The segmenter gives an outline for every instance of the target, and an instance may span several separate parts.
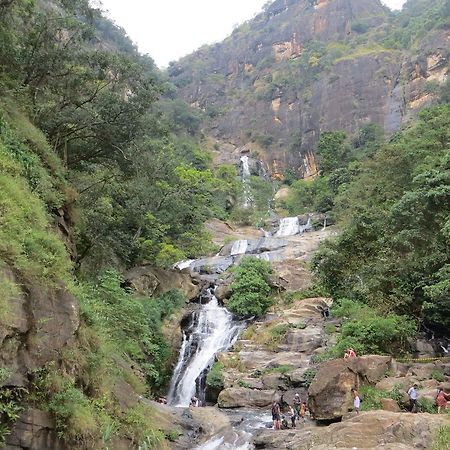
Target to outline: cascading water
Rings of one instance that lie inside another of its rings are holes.
[[[275,235],[277,237],[285,237],[303,233],[311,229],[311,219],[309,216],[306,225],[300,225],[299,218],[297,217],[288,217],[280,220],[279,228]]]
[[[280,220],[280,225],[278,230],[276,234],[274,235],[277,237],[282,237],[291,236],[299,233],[300,231],[299,217],[288,217]]]
[[[241,169],[242,176],[243,190],[244,198],[243,203],[243,207],[247,207],[251,204],[252,200],[251,192],[249,183],[250,175],[249,158],[247,155],[243,155],[240,159],[241,163],[242,171]]]
[[[187,407],[192,397],[196,395],[203,403],[205,398],[205,380],[208,369],[212,364],[217,353],[227,350],[236,340],[244,325],[233,320],[232,314],[225,308],[220,306],[214,294],[209,289],[208,296],[208,302],[199,309],[193,313],[191,322],[188,328],[184,330],[183,343],[181,348],[177,365],[173,375],[168,396],[168,403],[176,406]]]
[[[248,241],[246,240],[239,240],[234,242],[230,252],[230,255],[238,255],[245,254],[247,250],[248,246]]]

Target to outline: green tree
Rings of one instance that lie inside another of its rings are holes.
[[[270,264],[266,261],[244,256],[236,270],[234,280],[231,286],[233,293],[227,305],[230,311],[239,316],[262,316],[272,304],[273,300],[271,297],[271,288],[269,284],[269,277],[272,272]]]

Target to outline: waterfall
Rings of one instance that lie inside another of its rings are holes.
[[[312,228],[312,224],[311,217],[309,216],[306,224],[299,227],[299,233],[303,233],[311,229]]]
[[[238,255],[245,254],[247,250],[248,245],[248,241],[246,240],[239,240],[234,242],[230,252],[230,255]]]
[[[250,176],[249,158],[247,155],[243,155],[240,159],[242,168],[242,178],[244,198],[243,203],[243,207],[246,208],[250,205],[253,200],[251,193],[249,182]]]
[[[173,265],[173,268],[176,269],[180,270],[180,271],[191,266],[194,261],[195,263],[195,260],[191,259],[187,260],[180,261]]]
[[[183,343],[172,379],[168,397],[168,403],[176,406],[187,407],[192,397],[197,396],[203,403],[205,396],[205,382],[207,370],[213,364],[216,354],[229,348],[236,340],[244,324],[234,321],[231,313],[219,305],[217,298],[209,290],[208,294],[210,299],[208,303],[201,305],[201,308],[193,313],[191,324],[183,333]]]
[[[275,235],[277,237],[285,237],[303,233],[311,229],[312,225],[311,217],[308,217],[307,223],[304,225],[300,225],[299,218],[297,217],[288,217],[280,220],[279,228]]]
[[[248,179],[250,176],[249,159],[247,155],[245,155],[240,158],[242,165],[242,178],[244,179]]]
[[[300,231],[300,226],[298,217],[288,217],[280,220],[280,222],[279,229],[275,235],[277,237],[282,237],[291,236],[299,233]]]

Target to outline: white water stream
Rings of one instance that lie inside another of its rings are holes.
[[[236,255],[245,254],[247,250],[248,246],[248,241],[246,240],[239,240],[234,242],[230,252],[230,255]]]
[[[195,396],[204,402],[204,380],[207,371],[213,363],[216,354],[229,348],[237,339],[239,333],[243,327],[242,323],[234,321],[231,313],[219,304],[217,298],[210,292],[210,301],[193,313],[192,321],[188,329],[184,331],[183,342],[180,352],[178,362],[173,375],[168,396],[168,403],[176,406],[185,407],[189,406],[192,397]]]

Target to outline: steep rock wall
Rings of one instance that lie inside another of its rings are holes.
[[[178,87],[181,94],[192,106],[206,112],[205,130],[212,137],[217,154],[216,161],[236,163],[240,153],[250,151],[258,154],[275,177],[287,167],[295,168],[302,177],[316,176],[318,171],[315,150],[322,131],[343,129],[351,133],[367,123],[375,123],[383,127],[387,134],[397,131],[404,122],[420,108],[432,102],[435,97],[427,88],[427,82],[442,83],[448,75],[448,46],[450,42],[450,31],[443,29],[431,31],[414,51],[398,50],[385,47],[377,36],[387,32],[392,20],[387,9],[377,0],[277,0],[267,7],[265,11],[235,30],[231,36],[221,43],[204,47],[169,67],[169,74]]]

